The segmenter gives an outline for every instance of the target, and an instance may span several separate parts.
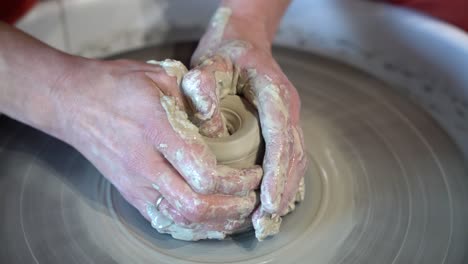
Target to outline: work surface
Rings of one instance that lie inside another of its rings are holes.
[[[377,80],[363,73],[341,64],[304,53],[277,48],[275,55],[285,72],[298,89],[302,100],[302,121],[308,155],[312,162],[306,177],[307,192],[305,200],[294,213],[285,218],[280,234],[263,242],[258,242],[252,233],[245,233],[224,241],[185,242],[173,240],[170,236],[158,234],[118,193],[87,160],[70,147],[42,133],[11,120],[4,116],[0,116],[0,263],[215,263],[220,262],[267,263],[468,263],[466,249],[468,245],[468,175],[460,153],[447,135],[428,115]],[[154,47],[117,56],[144,60],[174,58],[188,62],[194,43]]]

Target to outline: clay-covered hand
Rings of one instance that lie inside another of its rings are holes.
[[[77,70],[60,80],[61,86],[66,88],[55,90],[56,98],[61,102],[63,111],[63,123],[67,136],[63,139],[83,153],[119,191],[136,208],[161,232],[170,233],[175,237],[188,240],[208,238],[223,238],[225,234],[242,225],[256,206],[256,197],[253,190],[258,187],[262,173],[261,166],[247,169],[234,169],[216,164],[216,159],[202,139],[197,127],[190,123],[184,111],[184,100],[181,95],[179,86],[185,67],[178,62],[169,60],[150,64],[123,60],[115,61],[86,60]],[[156,207],[155,202],[162,196],[162,202]]]
[[[282,71],[272,56],[270,42],[261,28],[255,28],[255,21],[248,21],[231,16],[231,11],[227,8],[219,8],[211,21],[209,27],[192,58],[193,69],[184,77],[182,84],[184,94],[189,98],[191,107],[195,110],[193,118],[200,128],[200,132],[206,136],[213,137],[221,137],[227,135],[227,129],[218,107],[220,100],[225,96],[231,94],[238,94],[244,96],[258,109],[262,132],[266,147],[263,165],[264,174],[261,186],[261,206],[255,213],[253,217],[253,224],[257,231],[257,236],[261,239],[267,235],[276,233],[280,220],[279,216],[285,215],[293,208],[296,201],[303,199],[304,191],[303,177],[307,166],[307,160],[304,152],[303,137],[299,121],[300,103],[298,93]],[[269,231],[258,231],[265,225],[275,226]]]

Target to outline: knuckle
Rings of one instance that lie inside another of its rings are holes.
[[[208,169],[202,168],[205,166],[204,162],[197,162],[197,164],[186,171],[185,175],[189,175],[188,180],[193,191],[199,194],[213,194],[216,190],[216,186],[215,171]]]

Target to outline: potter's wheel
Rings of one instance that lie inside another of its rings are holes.
[[[308,154],[313,162],[306,176],[307,194],[305,200],[292,215],[286,217],[280,234],[261,243],[257,242],[252,233],[241,234],[227,241],[204,241],[193,243],[173,240],[170,236],[157,234],[136,211],[130,207],[88,161],[70,147],[37,131],[4,117],[0,117],[0,214],[0,263],[214,263],[219,262],[270,263],[467,263],[468,224],[468,175],[461,155],[446,133],[426,114],[416,106],[394,93],[382,83],[360,72],[338,63],[303,53],[276,48],[276,56],[286,73],[300,91],[303,108],[302,116]],[[193,47],[191,43],[147,49],[122,55],[121,57],[143,59],[172,57],[187,61]]]

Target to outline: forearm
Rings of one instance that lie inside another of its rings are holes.
[[[225,38],[236,37],[237,31],[241,28],[251,32],[251,38],[257,39],[258,38],[262,38],[271,43],[276,33],[279,23],[287,8],[291,0],[257,0],[253,1],[249,0],[224,0],[221,5],[221,6],[229,8],[232,12],[226,28]]]
[[[71,56],[58,51],[22,32],[1,22],[0,25],[0,112],[17,120],[60,138],[64,125],[60,116],[63,112],[61,108],[60,99],[56,92],[64,82],[68,75],[74,71],[72,69],[79,60]]]

